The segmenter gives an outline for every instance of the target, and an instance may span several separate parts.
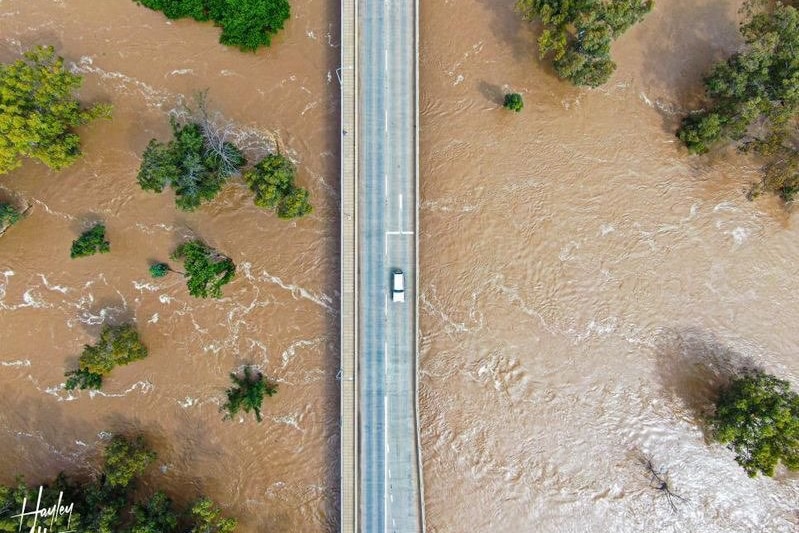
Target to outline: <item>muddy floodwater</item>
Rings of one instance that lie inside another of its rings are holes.
[[[164,488],[180,502],[206,493],[239,519],[242,531],[332,531],[338,522],[338,325],[338,86],[334,72],[338,64],[338,5],[330,0],[293,0],[291,20],[270,49],[248,54],[218,44],[219,29],[187,20],[174,22],[129,0],[0,1],[0,61],[12,61],[31,44],[51,44],[85,79],[80,99],[113,103],[113,120],[97,122],[81,130],[85,157],[58,174],[32,162],[0,179],[0,196],[34,204],[30,216],[0,239],[0,429],[0,481],[10,483],[18,472],[36,484],[61,470],[86,472],[107,432],[142,431],[160,456],[147,484]],[[311,190],[315,214],[298,222],[285,222],[256,207],[241,180],[232,180],[216,200],[194,213],[177,212],[171,192],[159,195],[142,191],[135,180],[141,153],[150,138],[169,139],[168,112],[193,93],[207,88],[210,105],[236,124],[240,143],[257,156],[277,145],[299,164],[298,184]],[[99,393],[63,391],[64,371],[74,366],[83,344],[95,342],[103,322],[118,323],[134,319],[151,354],[146,360],[114,370]],[[165,260],[177,243],[194,235],[202,238],[238,263],[238,275],[218,301],[191,298],[178,275],[154,281],[146,271],[151,260]],[[246,364],[254,364],[279,383],[279,394],[265,401],[262,425],[250,418],[225,422],[219,410],[230,373]],[[69,259],[70,242],[94,220],[106,222],[112,253],[78,260]]]
[[[797,349],[799,236],[796,217],[771,198],[748,202],[742,193],[757,176],[757,166],[726,151],[706,158],[688,157],[673,135],[681,114],[698,101],[703,71],[739,46],[737,2],[665,0],[613,47],[618,70],[607,86],[583,91],[558,81],[536,58],[535,33],[513,10],[513,0],[421,1],[421,423],[427,524],[429,532],[638,532],[790,532],[799,529],[799,480],[786,474],[750,480],[723,447],[707,444],[698,420],[720,378],[742,364],[756,364],[799,385]],[[191,21],[173,22],[128,0],[1,0],[0,5],[0,61],[10,61],[31,44],[52,44],[85,79],[82,100],[112,102],[115,116],[82,129],[85,157],[59,174],[31,162],[0,180],[0,196],[33,204],[30,216],[0,239],[0,482],[11,483],[18,472],[35,484],[62,470],[88,473],[108,432],[144,431],[160,456],[145,484],[164,488],[180,502],[207,493],[240,520],[242,532],[332,532],[338,521],[338,97],[338,2],[293,0],[292,18],[269,50],[247,55],[218,44],[218,29]],[[171,194],[143,193],[134,180],[141,152],[150,138],[168,139],[167,113],[199,89],[208,89],[211,105],[236,124],[239,142],[255,156],[278,147],[298,162],[300,185],[310,188],[316,212],[300,222],[285,222],[255,207],[241,181],[233,180],[215,201],[192,214],[176,211]],[[83,344],[95,341],[102,324],[135,320],[150,351],[148,359],[114,370],[100,393],[63,391],[64,371],[74,366]],[[239,274],[220,300],[193,300],[177,275],[154,281],[146,272],[150,260],[164,260],[178,242],[199,236],[237,261]],[[280,384],[279,394],[266,401],[264,424],[245,419],[224,422],[219,411],[229,372],[252,362]],[[112,253],[70,261],[69,243],[95,220],[105,220]],[[680,497],[673,512],[663,494],[652,488],[640,458],[649,457]],[[505,90],[522,93],[526,108],[518,115],[499,109]]]
[[[775,479],[749,479],[725,448],[706,444],[695,417],[707,404],[713,383],[730,368],[751,361],[799,386],[797,347],[799,235],[797,220],[770,198],[748,203],[743,193],[758,171],[729,152],[705,158],[688,157],[673,135],[680,115],[698,98],[704,70],[739,46],[737,2],[709,0],[662,0],[651,14],[614,45],[613,54],[619,67],[611,82],[597,90],[578,90],[558,81],[537,60],[534,33],[513,11],[513,0],[451,0],[422,3],[421,102],[422,129],[421,224],[421,422],[428,532],[472,531],[533,532],[791,532],[799,530],[799,480],[781,474]],[[684,498],[673,513],[662,493],[652,489],[639,459],[644,455],[667,474],[675,493]],[[519,115],[499,109],[505,90],[522,93],[526,107]]]

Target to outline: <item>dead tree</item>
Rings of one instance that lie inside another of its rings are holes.
[[[650,456],[642,455],[639,460],[645,468],[649,479],[649,486],[664,494],[669,505],[673,511],[677,512],[677,507],[675,500],[686,502],[685,498],[673,492],[669,482],[667,472],[662,469],[656,469]]]

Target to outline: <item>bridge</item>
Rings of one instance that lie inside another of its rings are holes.
[[[417,390],[418,261],[418,0],[341,0],[341,67],[338,72],[341,85],[341,360],[341,532],[424,532],[423,488],[419,442]],[[398,268],[405,274],[405,302],[394,302],[390,297],[392,272]]]

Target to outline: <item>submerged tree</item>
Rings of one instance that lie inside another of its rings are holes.
[[[217,507],[213,501],[208,498],[201,498],[191,507],[190,512],[195,524],[189,533],[231,533],[235,530],[237,523],[235,519],[223,517],[221,510]]]
[[[755,2],[747,5],[747,21],[740,29],[746,43],[744,49],[723,62],[717,64],[705,80],[705,88],[708,101],[704,109],[684,118],[677,135],[691,153],[704,154],[717,144],[734,141],[742,151],[750,150],[764,157],[766,161],[764,179],[752,192],[752,197],[763,191],[775,192],[787,201],[792,200],[799,189],[799,154],[796,143],[798,134],[799,106],[799,13],[795,7],[778,3],[772,8],[755,9],[763,4]]]
[[[102,223],[98,223],[88,230],[82,233],[72,244],[70,255],[71,258],[75,258],[93,255],[99,253],[106,253],[110,251],[110,244],[105,237],[105,227]]]
[[[104,453],[104,463],[100,474],[93,479],[77,482],[69,479],[62,473],[51,483],[43,484],[41,509],[49,508],[59,502],[59,491],[64,492],[61,502],[64,506],[72,505],[72,512],[45,518],[38,517],[38,526],[56,526],[50,531],[68,531],[106,533],[232,533],[236,527],[236,520],[223,517],[215,504],[204,496],[182,511],[176,508],[172,501],[164,492],[156,491],[149,495],[139,487],[137,481],[155,461],[156,454],[149,449],[141,437],[128,438],[114,435]],[[10,512],[22,509],[22,503],[25,498],[29,509],[32,502],[38,501],[38,485],[29,488],[20,477],[15,487],[0,486],[0,508]],[[18,532],[21,525],[32,531],[34,516],[23,517],[22,525],[19,518],[10,518],[11,512],[0,514],[0,532]]]
[[[540,19],[543,29],[538,41],[540,58],[551,57],[554,68],[559,77],[571,81],[574,85],[596,87],[606,82],[617,67],[609,55],[612,42],[645,16],[653,8],[652,0],[517,0],[517,8],[527,20]]]
[[[284,22],[290,17],[290,5],[288,0],[196,0],[188,1],[166,0],[136,0],[141,4],[151,9],[162,11],[168,18],[175,19],[189,17],[199,21],[213,20],[222,30],[220,42],[226,45],[236,46],[245,51],[253,51],[262,46],[269,46],[273,35],[283,28]]]
[[[220,253],[199,240],[193,240],[180,245],[171,256],[176,260],[183,260],[185,274],[190,295],[203,298],[209,297],[221,298],[221,287],[230,282],[234,277],[236,268],[232,259]]]
[[[113,487],[127,487],[131,482],[142,474],[155,459],[156,454],[149,449],[141,436],[130,439],[120,436],[114,436],[105,450],[104,473],[104,482]]]
[[[10,204],[0,202],[0,235],[3,235],[7,229],[20,221],[23,217],[27,209],[24,212],[19,210]]]
[[[105,324],[103,328],[98,343],[94,345],[86,345],[79,359],[79,369],[65,373],[67,378],[66,389],[99,389],[102,385],[102,378],[117,366],[126,365],[134,361],[145,358],[148,354],[147,348],[141,341],[134,325],[128,324],[113,326]]]
[[[276,210],[278,217],[286,219],[301,217],[311,213],[313,209],[309,201],[309,192],[305,189],[294,185],[296,169],[292,161],[280,153],[268,155],[244,174],[243,178],[255,195],[254,202],[259,207]]]
[[[166,276],[169,272],[171,270],[168,264],[160,262],[152,264],[149,268],[150,275],[154,278],[158,278]]]
[[[505,95],[504,100],[503,107],[516,112],[520,112],[524,107],[523,100],[521,95],[517,93],[509,93]]]
[[[230,377],[235,385],[226,391],[227,401],[222,408],[227,411],[226,418],[231,418],[242,410],[246,413],[254,412],[258,422],[262,422],[261,411],[261,406],[265,395],[272,396],[277,392],[277,385],[266,380],[261,372],[246,365],[242,378],[231,372]]]
[[[191,211],[199,207],[202,202],[213,200],[229,177],[237,173],[246,163],[244,156],[236,146],[224,139],[220,140],[212,127],[199,121],[181,124],[174,116],[171,120],[173,139],[166,144],[154,139],[150,141],[142,156],[142,161],[137,179],[143,189],[161,193],[168,186],[174,188],[176,205],[181,209]]]
[[[63,58],[56,56],[53,48],[38,46],[24,53],[23,58],[9,65],[0,65],[0,174],[6,173],[18,167],[24,157],[35,159],[56,170],[63,168],[73,163],[80,155],[80,139],[73,129],[97,118],[110,116],[111,106],[100,104],[87,109],[81,107],[74,94],[81,85],[81,77],[66,70]]]
[[[657,490],[664,495],[672,511],[677,511],[677,506],[674,500],[684,502],[685,498],[675,493],[672,488],[667,473],[662,469],[656,469],[650,457],[643,455],[639,460],[646,470],[649,480],[649,486]]]
[[[733,380],[717,399],[715,413],[711,420],[715,438],[736,452],[736,460],[753,478],[758,472],[771,477],[777,464],[781,463],[790,470],[799,470],[799,395],[791,390],[788,382],[760,371],[753,371]]]

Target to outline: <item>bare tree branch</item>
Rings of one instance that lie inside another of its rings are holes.
[[[672,510],[676,512],[677,508],[675,500],[686,502],[685,498],[673,492],[669,481],[667,472],[662,469],[657,469],[654,465],[650,456],[645,455],[641,455],[639,460],[646,470],[649,478],[649,486],[656,489],[665,495],[667,501]]]

